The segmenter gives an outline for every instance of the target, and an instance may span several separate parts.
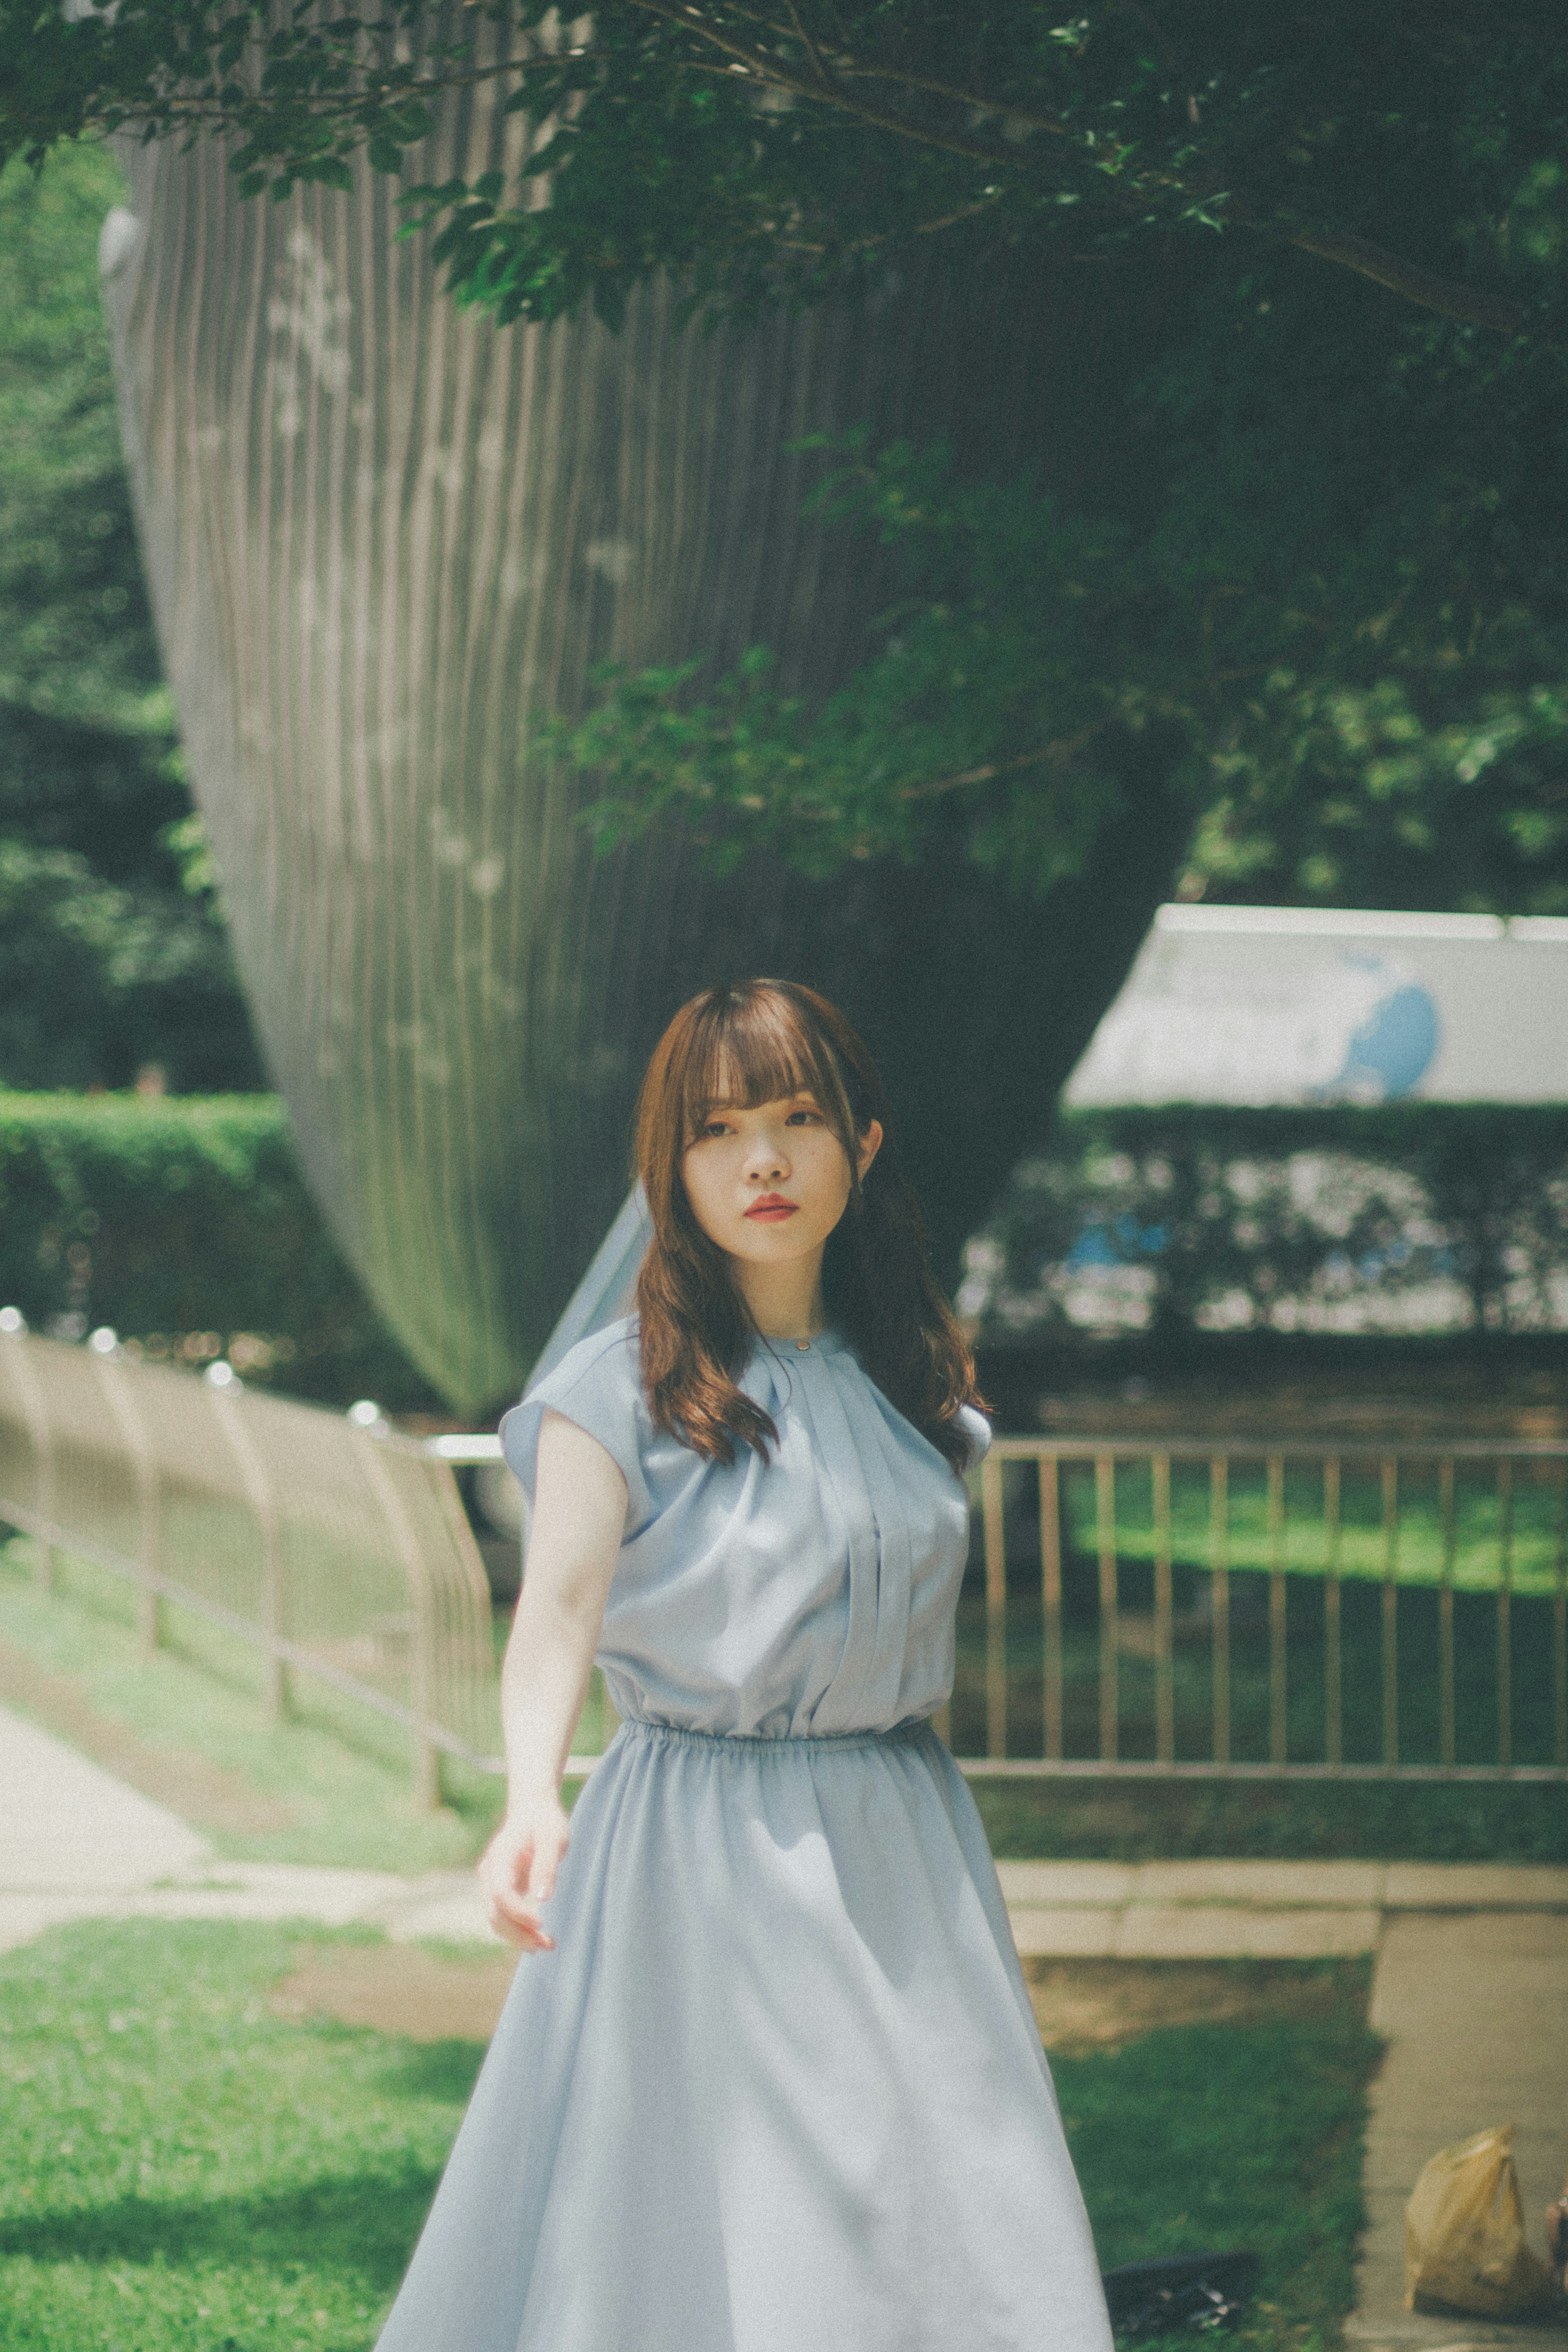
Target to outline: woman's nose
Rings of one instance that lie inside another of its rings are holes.
[[[747,1171],[748,1179],[760,1181],[781,1178],[787,1171],[787,1155],[776,1139],[767,1138],[757,1140],[747,1156]]]

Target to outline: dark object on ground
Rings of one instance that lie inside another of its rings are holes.
[[[1559,2197],[1547,2210],[1546,2218],[1550,2264],[1556,2284],[1568,2294],[1568,2179]]]
[[[1242,2311],[1255,2285],[1259,2263],[1257,2255],[1244,2251],[1151,2260],[1124,2265],[1104,2274],[1103,2282],[1113,2334],[1121,2339],[1152,2336],[1190,2328],[1211,2329],[1228,2324]]]

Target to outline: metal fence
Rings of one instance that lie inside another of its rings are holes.
[[[416,1787],[423,1802],[438,1802],[443,1753],[493,1771],[498,1729],[488,1584],[447,1460],[421,1444],[323,1410],[22,1332],[0,1332],[0,1519],[34,1538],[37,1577],[49,1586],[65,1563],[80,1562],[135,1587],[141,1638],[150,1648],[164,1638],[166,1612],[181,1610],[261,1654],[265,1700],[277,1717],[288,1713],[293,1678],[306,1678],[402,1727],[412,1741]]]
[[[1001,1437],[976,1477],[974,1573],[959,1603],[957,1681],[941,1727],[969,1773],[1568,1780],[1568,1444],[1399,1444]],[[282,1717],[300,1676],[401,1727],[411,1741],[420,1797],[438,1800],[442,1755],[497,1771],[498,1711],[489,1590],[452,1468],[497,1458],[494,1436],[442,1438],[427,1445],[324,1411],[106,1352],[0,1330],[0,1519],[34,1538],[36,1574],[47,1586],[69,1562],[131,1585],[143,1641],[155,1647],[179,1611],[260,1653],[266,1703]]]
[[[1142,1442],[1063,1438],[998,1438],[978,1474],[977,1540],[984,1585],[960,1603],[958,1678],[946,1728],[971,1773],[1555,1780],[1568,1777],[1568,1444]]]

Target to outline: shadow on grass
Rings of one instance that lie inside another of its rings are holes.
[[[1014,1859],[1103,1859],[1130,1863],[1192,1858],[1347,1859],[1561,1864],[1568,1860],[1568,1787],[1548,1784],[1293,1783],[1163,1781],[1150,1778],[975,1780],[970,1784],[995,1854]]]
[[[400,2281],[434,2196],[440,2170],[412,2167],[396,2173],[369,2173],[314,2182],[281,2194],[172,2203],[131,2197],[81,2211],[0,2221],[0,2257],[23,2257],[42,2263],[165,2264],[217,2262],[286,2271],[331,2272],[361,2281],[366,2294],[383,2294]]]
[[[1367,1969],[1354,1965],[1320,1970],[1332,2005],[1323,2016],[1248,2024],[1192,2025],[1157,2030],[1115,2053],[1051,2061],[1063,2118],[1104,2265],[1229,2246],[1254,2251],[1262,2264],[1257,2300],[1233,2341],[1241,2348],[1301,2342],[1304,2329],[1332,2336],[1353,2302],[1354,2251],[1362,2223],[1361,2150],[1367,2086],[1382,2047],[1364,2022]]]
[[[388,2096],[467,2105],[486,2054],[486,2044],[465,2039],[448,2038],[428,2042],[400,2043],[396,2055],[377,2076],[377,2087]]]

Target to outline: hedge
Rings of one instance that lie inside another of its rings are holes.
[[[1174,1339],[1212,1332],[1553,1332],[1568,1328],[1568,1107],[1419,1106],[1295,1110],[1183,1107],[1064,1114],[1047,1150],[1019,1166],[997,1211],[970,1244],[960,1303],[988,1348],[1098,1330]],[[104,1323],[148,1353],[198,1363],[224,1354],[246,1379],[335,1404],[371,1395],[392,1411],[441,1412],[443,1403],[404,1356],[330,1240],[301,1180],[285,1107],[277,1098],[0,1094],[0,1304],[17,1307],[35,1328],[76,1338]]]
[[[32,1328],[71,1339],[107,1324],[146,1354],[199,1364],[224,1355],[246,1379],[333,1404],[368,1396],[396,1411],[442,1411],[442,1406],[375,1312],[325,1228],[301,1179],[285,1105],[268,1094],[203,1097],[0,1093],[0,1303],[19,1308]]]
[[[1568,1106],[1412,1105],[1308,1110],[1186,1106],[1063,1114],[1047,1150],[1018,1167],[996,1212],[968,1245],[959,1304],[987,1346],[1097,1328],[1163,1338],[1217,1331],[1543,1334],[1568,1328]]]

